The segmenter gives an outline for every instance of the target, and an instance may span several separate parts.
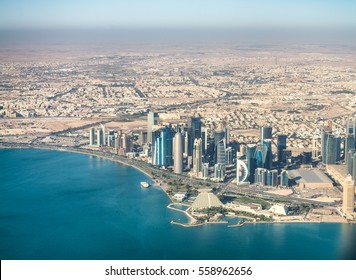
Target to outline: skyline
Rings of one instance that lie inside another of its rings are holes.
[[[256,0],[252,1],[233,1],[229,0],[217,1],[205,1],[201,0],[191,1],[184,0],[180,1],[165,1],[159,0],[145,1],[139,0],[129,1],[87,1],[79,0],[74,2],[66,0],[60,2],[39,0],[30,1],[18,0],[13,1],[0,0],[0,29],[21,29],[83,28],[105,28],[144,29],[149,28],[168,29],[172,28],[193,29],[207,28],[220,29],[257,29],[261,28],[266,29],[319,29],[323,30],[334,29],[356,29],[356,2],[347,0],[341,1],[283,1],[279,0],[267,1]]]

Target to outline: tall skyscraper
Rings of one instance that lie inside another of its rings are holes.
[[[282,163],[283,155],[283,150],[286,149],[287,145],[286,146],[287,140],[287,135],[282,134],[277,136],[277,155],[278,163]]]
[[[172,155],[173,151],[173,142],[174,130],[171,128],[166,126],[156,131],[153,131],[152,134],[153,148],[152,163],[161,167],[163,166],[168,167],[166,166],[171,166],[173,163]]]
[[[203,176],[202,174],[203,179],[205,179],[209,178],[209,165],[208,163],[204,163],[203,166]]]
[[[323,160],[323,163],[328,164],[336,164],[336,162],[340,160],[340,149],[341,139],[338,137],[336,137],[332,134],[327,134],[325,140],[325,151],[324,149],[325,160]]]
[[[175,135],[174,140],[174,173],[181,174],[183,171],[183,143],[182,136],[181,132],[177,132]]]
[[[276,187],[278,184],[278,171],[276,170],[269,170],[267,173],[267,185],[270,186]]]
[[[153,126],[158,124],[158,117],[159,117],[157,112],[149,112],[147,116],[147,143],[152,143],[152,128]]]
[[[202,142],[201,138],[197,138],[194,140],[193,157],[193,172],[194,176],[198,177],[202,177]]]
[[[255,171],[255,184],[262,186],[265,186],[267,183],[267,170],[263,168],[257,168]]]
[[[272,140],[270,139],[265,139],[263,142],[262,155],[263,153],[263,167],[266,169],[270,170],[272,167]]]
[[[288,187],[289,183],[288,182],[288,171],[286,170],[282,170],[280,180],[280,185],[284,187]]]
[[[256,168],[263,168],[263,156],[262,149],[260,144],[258,144],[256,148],[255,159],[256,157]]]
[[[317,145],[317,140],[314,136],[313,138],[312,143],[312,157],[315,159],[317,159],[319,155],[319,151]]]
[[[353,150],[349,150],[346,155],[346,163],[347,171],[347,175],[351,175],[352,176],[353,174],[353,159],[355,155],[355,149],[351,149]],[[352,177],[352,179],[355,180],[356,178]]]
[[[327,145],[329,136],[332,134],[332,122],[328,120],[328,124],[323,126],[321,130],[321,149],[322,161],[325,165],[327,161]]]
[[[102,146],[106,146],[106,133],[105,126],[102,124],[100,124],[102,131]]]
[[[94,128],[90,128],[89,135],[89,142],[90,146],[94,146],[95,144],[95,132]]]
[[[188,122],[188,143],[189,141],[188,148],[188,154],[192,156],[194,144],[195,139],[203,137],[200,135],[202,134],[201,130],[202,122],[201,124],[201,119],[199,115],[195,115],[195,116],[190,118]]]
[[[246,165],[241,159],[241,158],[243,155],[239,152],[237,152],[236,157],[236,184],[239,185],[245,182],[248,176],[248,169]]]
[[[253,183],[255,178],[254,178],[256,166],[256,160],[255,156],[256,152],[256,145],[254,144],[247,144],[246,152],[247,160],[248,174],[248,179],[250,183]]]
[[[207,127],[203,126],[205,127],[202,127],[201,131],[202,145],[203,155],[206,155],[207,154],[208,146],[208,131]]]
[[[264,141],[265,140],[269,139],[272,140],[272,127],[265,126],[260,128],[260,141],[262,146]]]
[[[222,139],[218,142],[217,147],[217,161],[215,162],[225,165],[226,163],[226,151],[225,147],[226,147],[225,143],[225,139]]]
[[[221,182],[225,180],[225,175],[226,171],[225,169],[225,165],[223,165],[219,163],[217,163],[216,165],[215,163],[214,170],[214,177],[216,181],[220,181]]]
[[[97,131],[97,145],[98,147],[102,147],[103,146],[103,142],[104,134],[102,128],[99,128]]]
[[[230,143],[230,128],[227,124],[225,127],[225,133],[226,145],[228,146]]]
[[[352,213],[354,212],[355,202],[355,185],[350,175],[348,175],[345,181],[345,184],[343,188],[343,200],[342,209],[344,213]]]
[[[216,130],[214,134],[214,140],[215,144],[214,149],[214,162],[217,163],[218,163],[218,146],[221,140],[223,140],[225,137],[225,133],[224,128],[222,124],[219,124],[217,129]],[[225,145],[225,142],[224,143]]]

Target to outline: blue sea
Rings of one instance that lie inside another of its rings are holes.
[[[188,219],[184,214],[166,208],[170,201],[161,189],[153,187],[147,189],[140,187],[140,181],[150,181],[148,177],[135,169],[97,157],[66,152],[35,149],[0,149],[0,259],[70,259],[220,259],[356,259],[356,226],[344,224],[263,224],[229,228],[225,224],[186,228],[171,224],[171,220],[184,222]]]

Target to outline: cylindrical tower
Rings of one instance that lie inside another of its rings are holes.
[[[174,173],[181,174],[183,171],[183,145],[182,134],[179,132],[178,131],[175,135],[174,140]]]

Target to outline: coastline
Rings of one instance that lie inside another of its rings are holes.
[[[128,166],[134,168],[149,177],[152,182],[154,182],[152,175],[138,166],[133,163],[126,162],[125,160],[120,159],[118,155],[114,154],[110,154],[106,155],[105,152],[87,149],[71,147],[54,146],[40,145],[16,144],[8,144],[0,143],[0,149],[39,149],[48,150],[69,152],[95,156]],[[171,210],[175,211],[179,211],[183,213],[188,217],[189,221],[188,223],[182,223],[171,221],[171,224],[179,225],[185,227],[191,227],[202,226],[208,224],[227,224],[227,221],[215,221],[211,222],[209,221],[197,224],[195,218],[186,211],[190,209],[184,211],[170,207],[174,202],[167,192],[167,185],[159,180],[156,179],[158,184],[154,184],[153,186],[158,187],[164,192],[171,202],[165,207]],[[355,224],[356,222],[351,222],[347,221],[343,222],[335,222],[331,221],[325,222],[319,221],[283,220],[274,221],[246,221],[240,224],[230,225],[226,227],[240,227],[249,224],[299,224],[303,223],[310,224],[320,223],[328,224],[326,223],[336,224]]]

